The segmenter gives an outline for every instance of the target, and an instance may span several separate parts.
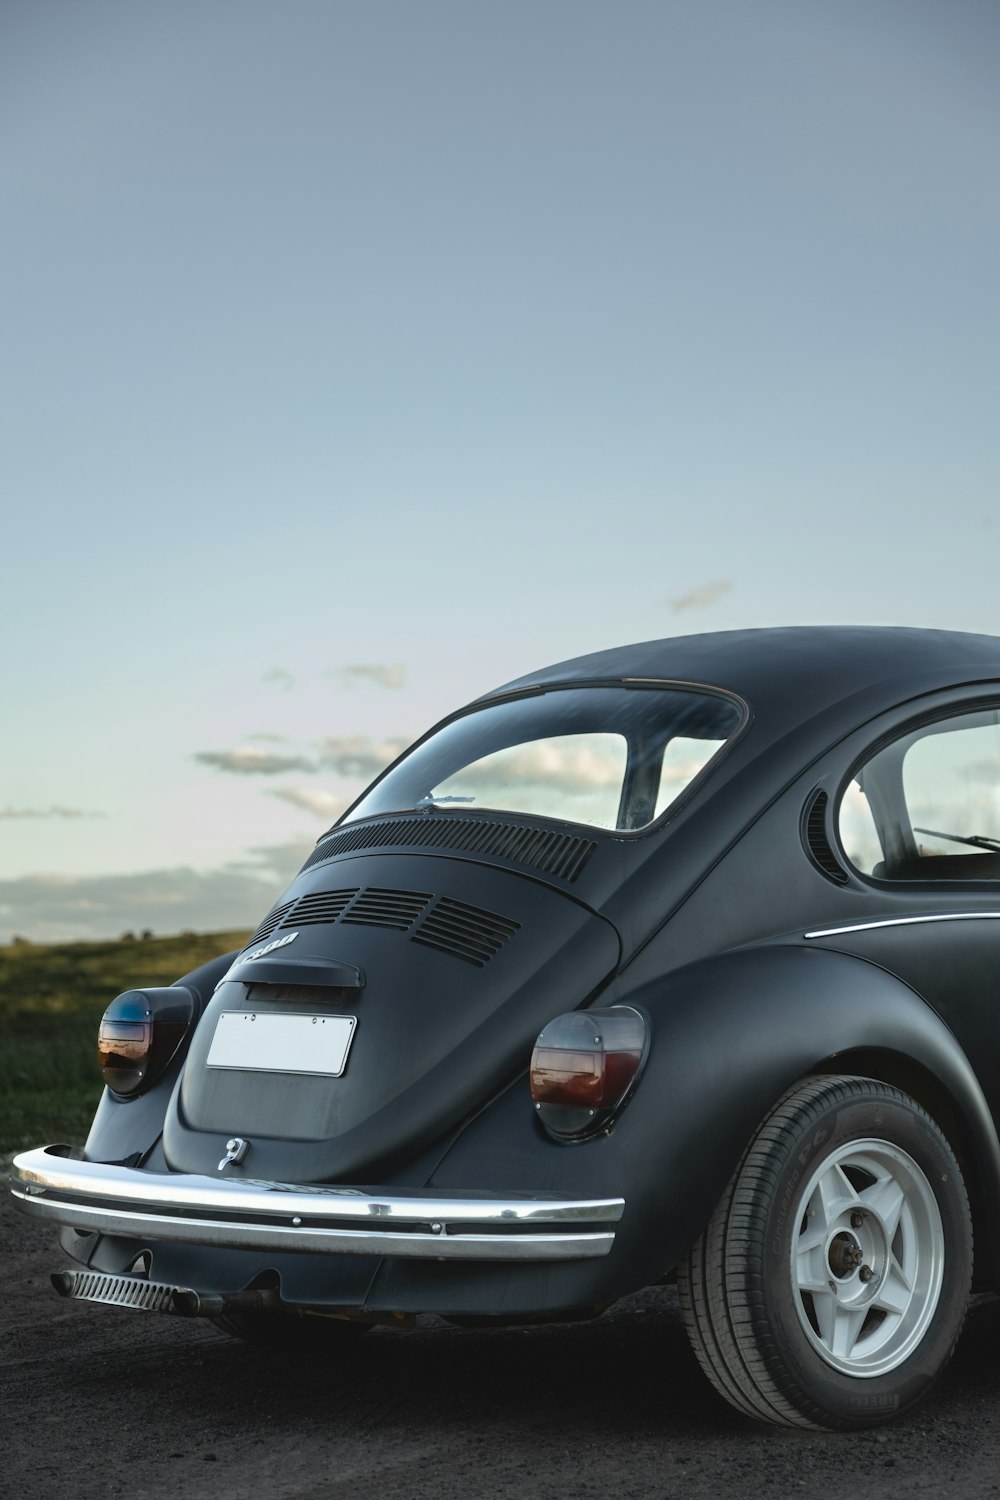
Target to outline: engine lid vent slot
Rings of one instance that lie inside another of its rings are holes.
[[[296,926],[325,924],[335,922],[344,912],[350,903],[359,893],[359,888],[346,888],[315,893],[301,897],[297,902],[289,903],[289,909],[294,906],[294,915],[285,922],[287,926],[292,920]]]
[[[521,824],[495,822],[447,814],[398,818],[360,825],[335,832],[321,842],[301,868],[306,869],[342,854],[391,847],[437,847],[443,850],[464,851],[496,856],[570,882],[578,878],[597,847],[596,841]]]
[[[294,900],[277,906],[267,915],[248,941],[246,947],[251,947],[256,943],[269,936],[277,928],[283,917],[297,904]]]
[[[482,968],[519,928],[520,923],[451,898],[442,898],[414,932],[411,941],[457,956]]]
[[[360,892],[341,918],[343,924],[365,925],[391,928],[403,931],[408,930],[424,911],[432,899],[432,894],[389,889],[369,888]]]
[[[349,888],[311,893],[275,909],[247,947],[280,926],[281,931],[311,925],[355,925],[389,929],[408,934],[417,943],[483,967],[521,927],[518,921],[450,897],[435,898],[431,893],[375,888]]]

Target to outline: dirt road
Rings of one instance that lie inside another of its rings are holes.
[[[778,1497],[816,1494],[987,1497],[1000,1492],[1000,1300],[976,1299],[957,1357],[934,1395],[904,1423],[866,1435],[814,1434],[764,1428],[734,1414],[708,1389],[689,1354],[672,1289],[661,1289],[629,1300],[597,1322],[522,1330],[462,1331],[430,1318],[409,1333],[381,1329],[360,1340],[345,1357],[276,1359],[230,1341],[199,1322],[63,1303],[49,1288],[48,1273],[64,1264],[53,1235],[13,1210],[5,1190],[0,1210],[2,1352],[0,1427],[4,1433],[0,1491],[19,1500],[103,1500],[106,1496],[386,1500],[532,1496],[534,1500],[587,1500],[591,1497]]]

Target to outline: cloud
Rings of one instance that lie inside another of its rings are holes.
[[[293,839],[283,843],[251,847],[244,858],[226,862],[225,869],[258,873],[268,877],[272,874],[286,885],[315,847],[312,839]]]
[[[348,802],[324,790],[303,788],[283,788],[269,791],[269,795],[286,802],[291,805],[317,815],[329,822],[334,821],[346,808]]]
[[[520,794],[543,788],[551,788],[568,795],[585,795],[597,789],[620,788],[623,780],[625,751],[624,742],[615,736],[615,743],[605,749],[593,745],[569,744],[541,741],[499,751],[471,764],[456,774],[454,780],[457,787],[474,789],[483,798],[516,786]]]
[[[245,859],[213,869],[199,871],[184,867],[157,869],[125,875],[84,876],[38,875],[0,881],[0,942],[16,934],[40,943],[117,938],[123,931],[149,929],[160,934],[193,931],[252,930],[283,891],[313,847],[311,840],[248,849]]]
[[[370,780],[397,758],[410,742],[406,737],[397,737],[378,742],[366,737],[328,737],[321,742],[320,764],[343,778]]]
[[[57,818],[62,819],[90,819],[107,817],[105,813],[89,811],[57,805],[52,805],[46,809],[24,808],[16,808],[9,805],[0,810],[0,820],[41,819]]]
[[[708,607],[733,588],[732,580],[716,580],[692,589],[687,593],[673,598],[668,601],[674,612]]]
[[[246,739],[258,742],[267,743],[287,743],[287,736],[277,733],[262,731],[248,733],[245,737]]]
[[[367,682],[387,690],[399,690],[405,684],[406,668],[403,662],[393,663],[359,663],[349,664],[330,674],[337,676],[349,683]]]
[[[665,761],[662,767],[661,782],[663,786],[675,786],[680,790],[689,784],[699,773],[722,742],[707,742],[704,754],[690,756],[671,762]]]
[[[206,751],[194,753],[193,759],[228,772],[246,775],[273,775],[292,770],[312,772],[316,769],[315,764],[301,756],[276,754],[250,746],[243,746],[227,751]]]
[[[281,686],[287,690],[292,688],[295,682],[294,674],[287,669],[275,666],[270,668],[262,676],[261,680],[266,683],[272,683],[277,686]]]
[[[570,736],[562,742],[551,740],[511,747],[492,753],[446,777],[433,788],[433,796],[443,802],[467,802],[475,806],[573,818],[613,828],[618,809],[626,756],[624,740],[617,736],[609,737],[611,743],[579,743],[581,736]]]
[[[966,778],[977,781],[983,781],[995,787],[1000,787],[1000,755],[969,763],[965,767],[961,768]]]

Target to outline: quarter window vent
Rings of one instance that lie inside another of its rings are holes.
[[[347,828],[324,839],[305,863],[305,869],[345,853],[388,847],[432,847],[497,856],[570,882],[578,878],[597,847],[595,842],[578,836],[517,824],[507,824],[446,814],[442,817],[428,816],[392,819]]]
[[[520,924],[514,921],[450,898],[442,898],[411,937],[414,942],[459,957],[480,967],[484,966],[519,928]]]
[[[829,801],[827,792],[819,790],[808,805],[804,822],[805,842],[812,860],[825,875],[839,884],[847,884],[848,877],[832,849],[826,833],[826,813]]]

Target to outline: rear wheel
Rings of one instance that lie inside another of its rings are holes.
[[[917,1103],[892,1086],[864,1078],[813,1078],[788,1093],[760,1128],[704,1233],[677,1274],[683,1313],[697,1358],[717,1389],[743,1413],[785,1425],[826,1428],[868,1427],[897,1416],[920,1398],[951,1355],[964,1319],[972,1271],[972,1229],[967,1199],[958,1164],[941,1131]]]

